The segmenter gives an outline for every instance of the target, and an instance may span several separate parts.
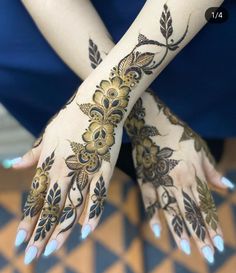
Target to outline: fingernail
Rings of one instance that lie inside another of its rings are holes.
[[[185,254],[190,255],[191,251],[189,241],[185,239],[182,239],[180,242],[181,249],[182,249]]]
[[[224,242],[221,236],[220,235],[216,235],[213,239],[214,244],[219,251],[222,252],[223,252],[224,248]]]
[[[221,180],[222,183],[229,188],[232,189],[235,187],[233,183],[228,179],[226,177],[222,177]]]
[[[5,159],[1,162],[3,167],[7,169],[12,167],[14,164],[18,164],[22,159],[21,157],[16,157],[18,158],[10,159]]]
[[[87,238],[87,237],[91,232],[91,228],[89,224],[87,224],[82,228],[81,233],[81,238],[83,239]]]
[[[159,225],[157,224],[153,224],[152,227],[152,229],[154,233],[155,237],[159,238],[160,237],[161,229]]]
[[[24,261],[25,265],[27,265],[31,263],[35,258],[37,254],[38,250],[36,246],[30,246],[27,251],[25,255]]]
[[[208,246],[204,246],[202,249],[202,252],[205,258],[208,262],[212,264],[214,262],[214,258],[212,249]]]
[[[56,240],[53,240],[48,243],[44,252],[44,256],[48,256],[52,254],[57,248],[58,244]]]
[[[20,229],[17,233],[15,241],[15,246],[18,247],[23,243],[27,235],[26,231],[22,229]]]

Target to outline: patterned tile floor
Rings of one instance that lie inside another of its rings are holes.
[[[225,238],[225,242],[226,248],[223,254],[216,253],[216,260],[213,266],[207,265],[198,253],[196,248],[192,244],[192,254],[188,258],[177,249],[173,240],[164,222],[164,226],[161,240],[156,240],[153,236],[144,220],[144,216],[142,204],[138,190],[134,183],[125,176],[118,173],[114,178],[111,184],[109,192],[109,199],[106,205],[100,225],[90,238],[84,241],[80,241],[79,236],[79,224],[73,232],[65,246],[57,253],[49,258],[42,258],[36,263],[30,267],[23,265],[24,247],[15,250],[13,245],[21,207],[26,197],[26,193],[19,190],[2,190],[0,193],[0,273],[191,273],[236,273],[236,192],[225,194],[214,193],[215,198]],[[228,175],[236,182],[236,173],[232,173]],[[2,177],[0,171],[0,182],[4,182]]]

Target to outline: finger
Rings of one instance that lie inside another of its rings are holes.
[[[102,214],[104,207],[105,200],[107,196],[107,191],[109,182],[111,177],[111,173],[108,172],[110,171],[104,171],[103,173],[98,176],[93,178],[93,180],[90,185],[89,194],[88,205],[85,212],[85,219],[84,219],[81,231],[81,238],[84,239],[95,229],[98,224]]]
[[[177,203],[177,199],[175,198],[173,193],[168,189],[160,187],[158,190],[161,205],[170,230],[178,247],[182,250],[185,254],[190,255],[191,252],[189,236],[188,237],[187,231],[185,227],[183,218],[180,211]]]
[[[30,150],[20,158],[17,158],[17,160],[13,161],[12,168],[17,169],[22,169],[30,167],[36,164],[39,160],[41,154],[42,148],[42,137],[38,138],[33,146],[34,147]]]
[[[69,178],[61,175],[56,176],[54,172],[51,175],[51,179],[53,182],[49,187],[41,213],[33,233],[26,249],[25,260],[25,264],[28,264],[40,256],[46,244],[54,230],[57,224],[66,199],[66,194],[68,190],[69,184]]]
[[[51,237],[47,244],[44,252],[44,256],[48,256],[59,249],[64,243],[72,231],[81,215],[84,209],[85,204],[86,200],[85,196],[87,195],[89,184],[89,179],[87,173],[74,172],[74,173],[71,177],[70,189],[69,189],[64,208],[61,214],[57,225],[51,236]]]
[[[224,177],[216,170],[214,166],[207,157],[203,157],[203,166],[205,173],[207,181],[211,183],[213,185],[220,188],[224,189],[228,188],[230,189],[234,189],[235,187],[235,186],[230,180],[225,177]]]
[[[18,248],[24,241],[28,241],[31,236],[39,216],[41,210],[43,206],[45,198],[50,181],[50,172],[54,162],[55,153],[53,151],[50,156],[46,157],[44,161],[41,159],[40,160],[34,176],[29,194],[28,194],[26,202],[24,206],[23,211],[22,219],[18,227],[17,235],[16,237],[15,244]]]
[[[202,173],[200,177],[196,173],[195,175],[195,179],[196,181],[191,188],[192,192],[193,195],[198,207],[199,207],[206,225],[209,234],[213,243],[217,249],[221,252],[224,250],[224,244],[222,232],[219,222],[219,221],[215,204],[212,196],[207,184],[206,179]]]
[[[200,252],[203,256],[209,263],[213,263],[214,261],[214,248],[212,245],[212,243],[206,228],[205,223],[203,218],[199,207],[198,207],[191,190],[190,188],[184,188],[183,190],[182,188],[182,193],[177,196],[179,207],[182,215],[189,231],[195,241],[196,244]]]
[[[148,218],[150,227],[157,238],[159,238],[161,234],[161,222],[159,216],[160,202],[159,204],[158,195],[156,190],[154,187],[151,182],[145,182],[141,184],[139,181],[139,184],[145,209],[147,217]]]

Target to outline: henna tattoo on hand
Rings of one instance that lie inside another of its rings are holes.
[[[90,208],[89,219],[96,217],[94,216],[98,217],[102,212],[104,208],[104,202],[106,198],[106,190],[105,183],[102,176],[101,176],[96,184],[96,186],[94,190],[94,194],[91,197],[93,204]]]
[[[180,162],[170,158],[173,154],[173,150],[166,147],[161,149],[151,138],[160,134],[156,127],[145,124],[145,109],[143,105],[141,97],[136,103],[133,108],[125,123],[125,127],[128,134],[131,139],[136,161],[136,172],[138,179],[140,179],[141,183],[151,183],[156,190],[161,186],[163,190],[161,197],[161,205],[158,200],[157,200],[146,208],[146,212],[148,219],[152,218],[156,210],[160,208],[164,209],[172,218],[172,224],[174,232],[180,237],[183,231],[184,222],[177,207],[177,201],[168,190],[168,187],[173,187],[174,185],[173,180],[169,174],[172,169]]]
[[[196,174],[197,190],[199,195],[200,203],[200,207],[201,211],[205,214],[205,217],[204,218],[207,224],[215,231],[217,231],[218,223],[218,217],[216,207],[213,198],[209,189],[206,182],[203,182]]]
[[[45,196],[46,198],[47,188],[50,181],[49,174],[50,173],[48,173],[52,166],[54,162],[54,157],[55,155],[54,150],[51,155],[48,157],[46,159],[42,164],[42,166],[37,168],[35,176],[34,176],[32,184],[31,189],[27,198],[27,200],[23,210],[23,219],[27,216],[33,217],[37,215],[42,208],[43,207]]]
[[[68,195],[71,204],[64,208],[60,222],[70,219],[72,220],[62,232],[72,227],[76,218],[76,208],[82,204],[83,195],[80,184],[80,178],[81,172],[86,179],[86,184],[90,180],[91,176],[99,171],[103,161],[110,162],[110,152],[111,148],[115,143],[115,129],[124,117],[129,101],[129,94],[139,82],[144,75],[151,75],[156,68],[163,62],[166,57],[169,50],[176,50],[187,34],[188,24],[184,34],[176,43],[171,38],[173,31],[171,15],[166,3],[160,19],[160,31],[164,39],[164,43],[149,39],[141,33],[138,37],[138,43],[129,54],[124,57],[111,71],[109,78],[100,82],[97,86],[94,94],[92,103],[79,104],[80,110],[89,117],[89,125],[82,137],[84,144],[75,143],[76,151],[72,149],[73,155],[67,157],[65,161],[67,166],[72,172],[71,176],[73,181],[71,185],[72,189],[77,187],[81,196],[78,201],[74,203],[70,196],[70,190]],[[150,174],[148,168],[145,168],[148,176],[158,176],[163,180],[159,183],[168,186],[173,185],[172,180],[168,173],[178,163],[169,159],[173,152],[171,149],[167,148],[161,150],[151,141],[150,136],[155,135],[158,131],[153,127],[147,127],[143,126],[141,134],[146,137],[145,143],[151,151],[158,149],[158,157],[155,163],[157,170],[152,169]],[[91,62],[91,66],[94,68],[102,61],[100,53],[96,46],[90,38],[89,43],[89,57]],[[157,62],[155,59],[156,53],[145,51],[146,45],[154,45],[166,48],[163,55]],[[151,154],[146,156],[146,164],[149,164],[149,156],[155,156]],[[151,180],[158,182],[154,178]]]
[[[214,167],[215,161],[205,141],[195,132],[183,121],[168,108],[157,96],[155,96],[153,92],[150,89],[145,92],[148,92],[154,98],[157,104],[159,111],[163,110],[163,113],[167,118],[171,124],[180,126],[183,128],[183,132],[179,142],[181,142],[189,140],[193,140],[194,144],[195,152],[199,152],[203,149],[204,152],[208,159]]]
[[[202,217],[200,208],[198,207],[196,203],[187,193],[182,190],[182,192],[184,199],[185,215],[186,219],[190,224],[192,227],[198,238],[204,242],[206,234],[206,229],[204,221]]]
[[[45,238],[47,233],[51,230],[52,226],[56,224],[58,221],[60,210],[59,204],[61,200],[61,190],[59,187],[58,183],[56,182],[53,187],[49,192],[44,206],[42,210],[41,217],[38,224],[35,235],[34,240],[35,241],[39,240],[40,238],[43,239]]]

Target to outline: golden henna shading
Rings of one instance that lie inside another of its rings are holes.
[[[55,155],[53,151],[52,154],[48,157],[46,159],[42,164],[42,166],[37,168],[36,173],[33,179],[32,185],[25,205],[23,209],[23,218],[27,217],[28,216],[33,217],[35,216],[39,213],[43,206],[47,191],[48,185],[50,181],[49,174],[48,172],[51,168],[54,162],[54,157]]]
[[[103,161],[110,162],[111,155],[110,150],[115,143],[115,129],[122,120],[127,110],[129,99],[129,94],[139,82],[144,75],[151,75],[156,68],[162,63],[168,54],[169,50],[173,51],[177,49],[187,34],[188,28],[188,24],[182,37],[175,43],[171,37],[173,32],[171,13],[165,3],[160,20],[160,32],[164,39],[164,43],[148,39],[145,35],[139,33],[138,42],[130,53],[125,56],[111,71],[109,78],[101,81],[97,86],[92,99],[92,103],[79,104],[80,110],[89,117],[89,125],[82,137],[84,144],[76,143],[72,144],[77,147],[75,152],[72,147],[73,155],[68,156],[65,161],[67,166],[71,171],[68,175],[72,177],[71,186],[68,196],[71,204],[64,208],[60,222],[62,223],[67,220],[71,219],[67,225],[60,233],[65,231],[71,228],[75,222],[77,215],[76,209],[83,203],[83,190],[89,182],[92,175],[98,172],[101,168]],[[172,155],[172,149],[164,149],[158,153],[163,157],[157,163],[158,171],[167,174],[162,176],[161,184],[172,185],[171,177],[167,175],[168,171],[175,166],[176,162],[167,159]],[[101,57],[96,45],[90,39],[89,44],[89,57],[94,68],[101,62]],[[159,47],[164,47],[164,54],[155,59],[157,53],[146,51],[146,45],[155,45]],[[156,132],[154,128],[144,127],[141,132],[145,135],[149,135]],[[71,196],[72,191],[77,191],[79,196],[76,201],[72,201]],[[146,139],[144,143],[151,148],[155,150],[150,139]],[[148,175],[155,175],[153,172]]]

